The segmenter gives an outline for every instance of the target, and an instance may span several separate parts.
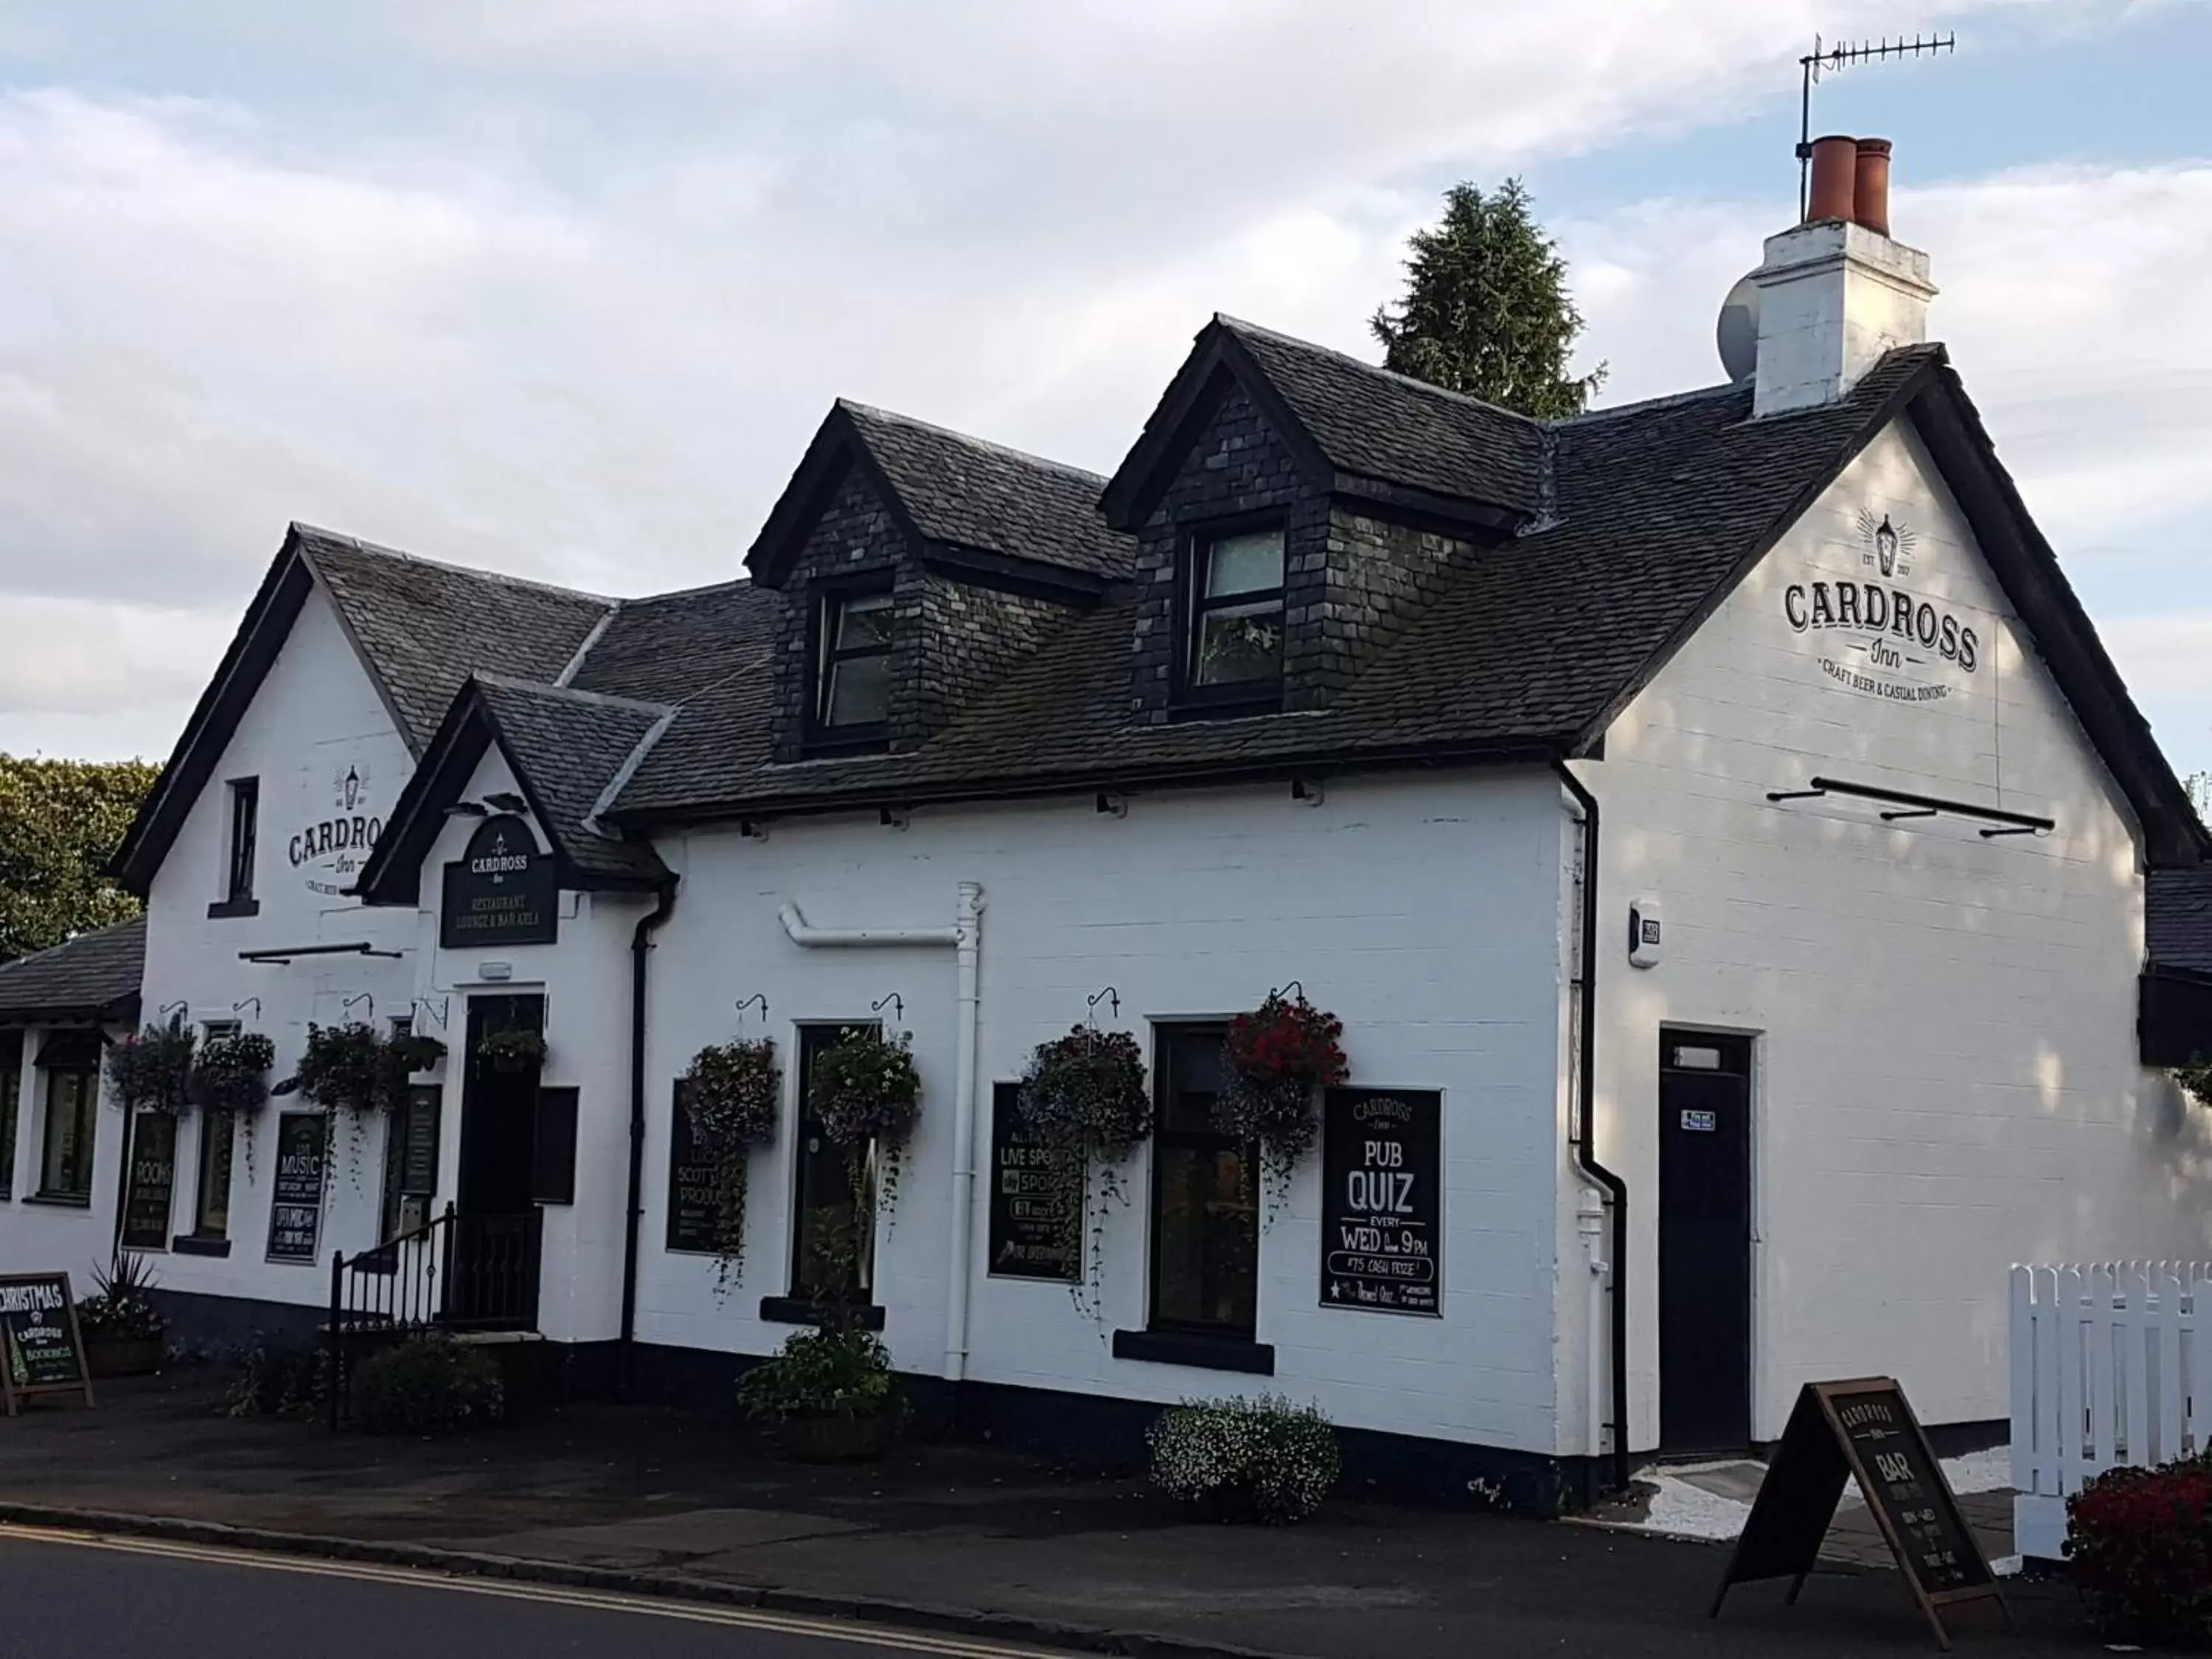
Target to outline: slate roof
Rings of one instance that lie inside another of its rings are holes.
[[[121,1023],[135,1023],[144,965],[145,924],[141,917],[76,937],[54,947],[0,964],[0,1024],[33,1022],[41,1019],[106,1018]]]
[[[419,756],[467,675],[476,670],[547,682],[556,679],[593,631],[609,620],[616,601],[485,572],[465,570],[304,525],[294,526],[296,544],[324,584],[393,709],[404,738]]]
[[[600,797],[675,712],[666,706],[478,673],[471,680],[503,749],[522,779],[541,823],[574,866],[589,877],[626,878],[648,883],[665,878],[666,869],[648,842],[623,839],[602,829],[593,814]]]
[[[2212,975],[2212,865],[2194,867],[2151,870],[2148,878],[2146,922],[2147,953],[2153,966]]]

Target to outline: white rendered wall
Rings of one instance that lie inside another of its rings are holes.
[[[10,1200],[0,1200],[0,1274],[60,1270],[70,1273],[73,1295],[81,1300],[94,1291],[94,1273],[108,1267],[112,1250],[121,1111],[103,1104],[96,1131],[93,1200],[89,1208],[40,1203],[31,1197],[39,1188],[45,1140],[45,1073],[35,1066],[38,1052],[52,1028],[33,1025],[24,1029]],[[111,1041],[125,1034],[126,1027],[111,1027],[106,1030]]]
[[[1797,1386],[1810,1379],[1895,1373],[1929,1422],[1996,1419],[2006,1413],[2006,1269],[2012,1261],[2199,1255],[2209,1241],[2205,1126],[2136,1065],[2136,994],[2142,953],[2142,887],[2132,822],[2020,628],[1917,439],[1902,426],[1880,436],[1768,556],[1608,732],[1605,759],[1577,766],[1601,800],[1604,817],[1598,1097],[1599,1152],[1632,1186],[1632,1446],[1656,1442],[1657,1033],[1662,1022],[1754,1034],[1754,1436],[1778,1437]],[[1869,671],[1862,632],[1792,628],[1790,586],[1880,580],[1869,528],[1885,516],[1910,536],[1891,580],[1976,629],[1979,648],[1972,673],[1942,656]],[[1802,787],[1814,774],[2054,817],[2054,835],[1984,839],[1970,820],[1878,821],[1875,805],[1835,798],[1770,805],[1765,791]],[[1627,902],[1641,893],[1662,902],[1664,962],[1637,970],[1623,950]],[[1922,701],[1857,689],[1821,667],[1822,658]]]
[[[1032,1047],[1084,1019],[1087,997],[1111,984],[1121,997],[1121,1024],[1152,1048],[1149,1021],[1231,1016],[1291,979],[1344,1019],[1355,1082],[1443,1090],[1443,1317],[1435,1320],[1320,1308],[1317,1157],[1261,1237],[1257,1339],[1276,1349],[1271,1379],[1112,1358],[1111,1331],[1146,1322],[1148,1167],[1141,1153],[1127,1173],[1134,1203],[1108,1218],[1101,1321],[1079,1314],[1064,1285],[986,1277],[988,1139],[979,1124],[969,1376],[987,1382],[1158,1401],[1274,1389],[1318,1401],[1341,1424],[1550,1453],[1558,1449],[1551,1286],[1558,1160],[1559,804],[1556,780],[1531,771],[1333,782],[1322,806],[1297,805],[1279,788],[1139,797],[1123,819],[1097,813],[1090,800],[917,814],[904,831],[854,819],[778,823],[764,842],[716,832],[691,838],[677,909],[653,961],[649,1127],[638,1335],[650,1342],[764,1353],[792,1328],[757,1319],[761,1297],[788,1291],[794,1022],[866,1019],[875,999],[899,994],[927,1092],[893,1225],[879,1236],[878,1296],[898,1364],[934,1375],[944,1366],[956,964],[950,948],[803,951],[787,939],[775,911],[794,901],[810,923],[829,927],[950,926],[958,882],[983,886],[980,1069],[985,1124],[991,1083],[1018,1077]],[[753,1160],[744,1282],[718,1296],[713,1258],[665,1252],[671,1081],[702,1043],[763,1029],[756,1012],[737,1024],[733,1005],[763,991],[787,1071],[781,1143]]]

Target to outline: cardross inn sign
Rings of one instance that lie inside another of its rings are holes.
[[[305,884],[311,892],[328,896],[343,896],[380,835],[384,821],[366,811],[369,779],[358,765],[350,765],[332,779],[333,815],[303,826],[289,838],[288,854],[292,867],[304,872]]]
[[[1953,688],[1941,675],[1946,663],[1971,676],[1978,667],[1982,643],[1975,628],[1949,610],[1890,580],[1836,579],[1790,583],[1782,592],[1783,613],[1795,633],[1835,633],[1837,654],[1820,657],[1821,670],[1849,690],[1899,702],[1931,702],[1948,697]],[[1884,576],[1909,571],[1910,532],[1894,530],[1887,516],[1867,531],[1866,562]]]

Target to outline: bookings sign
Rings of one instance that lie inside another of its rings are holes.
[[[463,858],[445,866],[441,942],[444,948],[468,948],[555,943],[557,934],[556,872],[550,854],[540,849],[530,826],[518,816],[488,817],[473,833]]]

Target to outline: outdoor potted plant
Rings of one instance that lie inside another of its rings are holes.
[[[356,1167],[368,1121],[385,1103],[388,1086],[384,1039],[368,1024],[355,1022],[332,1028],[310,1024],[307,1043],[294,1080],[302,1096],[324,1109],[325,1147],[334,1145],[336,1124],[342,1115],[351,1124],[350,1154]]]
[[[1065,1209],[1071,1255],[1079,1255],[1086,1226],[1091,1243],[1089,1267],[1070,1289],[1079,1310],[1085,1308],[1089,1287],[1098,1278],[1103,1255],[1103,1200],[1128,1200],[1119,1177],[1128,1154],[1152,1133],[1152,1108],[1141,1047],[1133,1035],[1081,1024],[1035,1048],[1017,1097],[1020,1121],[1036,1143],[1058,1158],[1067,1176]],[[1091,1202],[1094,1178],[1100,1189],[1100,1204]]]
[[[795,1460],[811,1462],[861,1461],[881,1457],[896,1431],[899,1413],[888,1351],[878,1335],[832,1322],[819,1328],[794,1333],[775,1354],[744,1374],[737,1385],[738,1400],[750,1415],[775,1424],[782,1451]]]
[[[160,1369],[167,1323],[147,1294],[155,1275],[142,1256],[121,1252],[106,1272],[94,1272],[96,1292],[77,1306],[77,1323],[84,1342],[87,1368],[94,1378],[130,1377],[151,1374]]]
[[[750,1152],[774,1139],[780,1079],[772,1039],[765,1037],[706,1046],[696,1054],[684,1076],[684,1101],[693,1141],[714,1162],[718,1279],[724,1283],[742,1274],[748,1170]]]
[[[269,1097],[268,1074],[275,1062],[275,1045],[267,1036],[256,1032],[241,1032],[210,1037],[200,1049],[191,1070],[189,1094],[204,1113],[232,1113],[244,1144],[249,1172],[252,1167],[252,1130],[255,1116]]]
[[[1279,990],[1271,991],[1259,1010],[1236,1017],[1229,1028],[1224,1054],[1229,1078],[1213,1108],[1215,1125],[1221,1133],[1261,1144],[1263,1165],[1280,1187],[1311,1148],[1318,1133],[1317,1096],[1322,1087],[1343,1082],[1350,1073],[1341,1042],[1342,1023],[1335,1015],[1313,1008],[1294,981],[1288,998]]]
[[[921,1084],[912,1057],[909,1035],[888,1037],[872,1027],[844,1029],[837,1042],[817,1055],[809,1079],[808,1103],[830,1140],[845,1148],[857,1206],[864,1212],[896,1205],[901,1153],[918,1116]],[[877,1152],[878,1170],[870,1170],[870,1149]]]
[[[165,1025],[151,1024],[116,1042],[106,1059],[108,1084],[117,1101],[128,1114],[147,1109],[179,1115],[191,1105],[196,1033],[179,1018]]]
[[[542,1032],[529,1027],[498,1030],[487,1032],[479,1041],[477,1053],[501,1074],[518,1074],[543,1065],[547,1054],[547,1045]]]

